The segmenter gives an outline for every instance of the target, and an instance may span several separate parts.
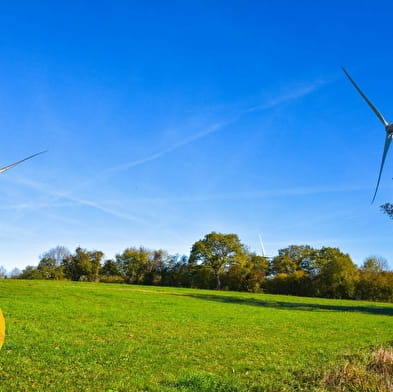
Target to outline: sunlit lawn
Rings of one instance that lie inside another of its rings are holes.
[[[86,283],[0,280],[0,305],[6,319],[6,340],[0,354],[0,391],[235,391],[271,391],[316,390],[312,382],[323,369],[341,360],[344,354],[352,354],[362,349],[393,340],[393,305],[350,301],[339,301],[294,297],[155,287]]]

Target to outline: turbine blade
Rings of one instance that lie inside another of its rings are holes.
[[[357,85],[345,69],[344,67],[341,67],[343,71],[352,84],[359,93],[367,103],[376,115],[384,125],[385,127],[389,124],[388,123],[384,118],[383,116],[379,111],[366,96]]]
[[[379,174],[375,191],[372,201],[372,203],[374,202],[378,189],[381,177],[381,176],[385,161],[390,145],[392,139],[390,138],[388,134],[387,133],[385,140],[385,142],[383,154],[380,169]]]
[[[42,151],[16,162],[4,167],[0,168],[0,173],[2,173],[14,167],[19,164],[36,156],[48,152],[46,151]]]

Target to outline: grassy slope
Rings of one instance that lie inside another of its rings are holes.
[[[6,318],[7,336],[0,354],[0,391],[223,391],[228,392],[241,390],[276,391],[308,390],[304,380],[335,361],[342,355],[393,340],[393,305],[253,294],[139,286],[62,282],[0,280],[0,305]]]

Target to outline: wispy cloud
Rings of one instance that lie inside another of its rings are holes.
[[[24,203],[4,204],[0,205],[0,210],[6,210],[4,211],[12,210],[16,211],[31,210],[44,209],[49,207],[52,208],[58,208],[74,206],[76,202],[57,202],[53,203],[43,202],[27,202],[29,203]]]
[[[299,87],[289,92],[277,97],[273,98],[269,101],[260,105],[253,106],[245,110],[243,114],[252,112],[257,111],[261,111],[271,109],[282,104],[290,102],[301,98],[317,90],[328,82],[323,80],[319,80],[310,84]]]
[[[328,82],[319,80],[290,91],[282,95],[273,98],[266,103],[249,107],[240,111],[231,118],[221,122],[216,123],[197,133],[190,137],[180,141],[164,149],[140,159],[125,163],[105,169],[100,173],[99,177],[106,176],[112,173],[121,171],[153,161],[184,146],[188,145],[213,133],[221,130],[235,122],[245,115],[252,112],[268,110],[278,106],[301,98],[315,91]]]
[[[92,208],[113,216],[119,218],[134,222],[141,223],[143,224],[148,223],[145,220],[130,213],[115,209],[104,205],[104,204],[82,199],[70,197],[71,196],[66,196],[67,199],[73,201],[78,205],[90,207]]]
[[[223,122],[214,124],[200,132],[171,146],[167,148],[152,154],[139,160],[124,163],[117,166],[114,166],[106,169],[99,174],[104,176],[116,172],[126,170],[130,168],[144,164],[148,162],[153,161],[165,155],[206,136],[221,129],[235,121],[238,118],[230,120]]]
[[[69,193],[57,192],[49,189],[47,185],[39,182],[26,179],[19,179],[17,182],[48,195],[53,198],[46,202],[42,202],[18,204],[11,205],[11,208],[22,210],[25,209],[34,209],[45,208],[60,207],[83,206],[89,207],[113,216],[119,218],[134,222],[145,224],[146,222],[144,219],[131,213],[116,209],[103,203],[101,203],[71,196]],[[62,203],[58,200],[66,200],[68,203]]]

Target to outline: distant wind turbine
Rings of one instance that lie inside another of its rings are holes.
[[[386,134],[384,147],[381,164],[377,182],[376,187],[372,201],[372,203],[374,202],[379,186],[380,181],[385,161],[391,142],[393,135],[393,123],[388,123],[383,116],[379,111],[360,89],[345,69],[343,66],[342,69],[345,74],[355,88],[363,98],[373,111],[382,123],[384,125]]]
[[[16,162],[9,165],[5,166],[1,168],[0,169],[0,173],[2,173],[20,164],[21,163],[30,159],[46,152],[48,151],[42,151]]]
[[[266,254],[264,246],[261,235],[259,233],[258,235],[260,244],[262,256],[265,257],[266,257]]]

